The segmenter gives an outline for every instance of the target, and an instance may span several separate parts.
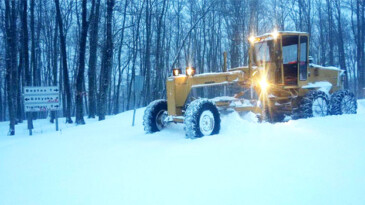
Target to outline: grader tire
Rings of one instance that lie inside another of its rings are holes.
[[[192,139],[199,138],[205,136],[211,135],[218,134],[220,130],[220,124],[221,122],[220,115],[217,108],[213,102],[207,99],[198,99],[191,102],[187,109],[185,113],[185,118],[184,123],[185,125],[186,137]]]
[[[331,99],[331,114],[333,115],[352,114],[356,114],[357,112],[357,102],[356,98],[354,94],[348,90],[339,90],[332,94]]]
[[[165,127],[164,118],[168,115],[166,114],[167,110],[167,101],[162,99],[160,100],[156,100],[150,103],[145,110],[143,120],[144,130],[148,133],[152,133],[160,131]]]
[[[308,118],[321,116],[325,116],[329,114],[329,100],[327,95],[325,92],[317,90],[312,90],[314,91],[309,91],[306,95],[301,101],[298,109],[300,118]]]

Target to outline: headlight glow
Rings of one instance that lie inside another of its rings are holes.
[[[173,71],[173,76],[177,76],[181,74],[182,73],[180,68],[174,68]]]
[[[275,29],[272,34],[271,34],[275,41],[279,36],[279,34],[277,30]]]
[[[254,44],[256,39],[254,36],[250,36],[249,39],[248,39],[251,44]]]
[[[191,67],[187,67],[186,70],[186,74],[187,76],[191,76],[195,75],[196,70],[194,69],[196,68]]]
[[[265,78],[262,78],[259,82],[260,87],[262,91],[266,92],[267,88],[268,90],[269,84]]]

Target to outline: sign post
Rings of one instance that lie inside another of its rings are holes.
[[[58,131],[58,121],[57,112],[60,108],[59,97],[59,88],[56,86],[49,86],[47,87],[24,87],[23,93],[24,103],[24,108],[25,112],[36,112],[55,111],[56,125],[56,131]],[[32,126],[28,126],[30,136],[31,134],[32,136]],[[30,115],[30,113],[27,114]]]
[[[55,116],[56,126],[56,131],[60,130],[59,129],[58,120],[58,114],[57,116],[58,112],[57,114],[58,111],[54,111],[55,113],[54,112]]]
[[[138,93],[138,94],[142,91],[144,83],[144,76],[135,76],[134,83],[134,108],[133,115],[132,126],[136,125],[135,124],[136,105],[136,93]]]

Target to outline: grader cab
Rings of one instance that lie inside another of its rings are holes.
[[[224,68],[224,72],[196,74],[195,68],[187,67],[183,75],[180,69],[173,69],[172,76],[168,78],[166,83],[167,93],[167,100],[162,99],[151,102],[145,110],[143,123],[145,131],[149,133],[160,131],[171,122],[184,123],[187,138],[195,138],[219,133],[220,127],[220,111],[227,110],[241,112],[252,112],[256,114],[260,121],[277,122],[283,121],[286,116],[293,119],[344,114],[355,114],[357,110],[357,102],[353,93],[343,89],[343,77],[344,71],[335,67],[326,67],[313,64],[309,56],[309,34],[301,32],[275,32],[249,38],[250,45],[249,52],[249,66],[228,69]],[[198,98],[191,102],[187,99],[194,88],[234,84],[239,86],[239,91],[232,96],[223,96],[212,99]]]

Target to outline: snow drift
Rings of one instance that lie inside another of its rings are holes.
[[[61,132],[54,132],[54,125],[50,125],[46,120],[38,120],[35,124],[34,136],[27,136],[26,123],[17,126],[17,136],[0,136],[0,204],[163,204],[328,204],[365,204],[365,198],[365,148],[365,101],[359,101],[358,115],[331,116],[320,118],[304,119],[275,124],[259,123],[241,118],[236,112],[222,117],[221,134],[194,140],[185,139],[184,126],[173,124],[161,132],[145,135],[142,124],[143,109],[137,110],[137,126],[131,127],[132,112],[123,113],[101,122],[90,120],[83,126],[66,125],[61,123]],[[8,123],[0,123],[0,133],[7,133]]]

